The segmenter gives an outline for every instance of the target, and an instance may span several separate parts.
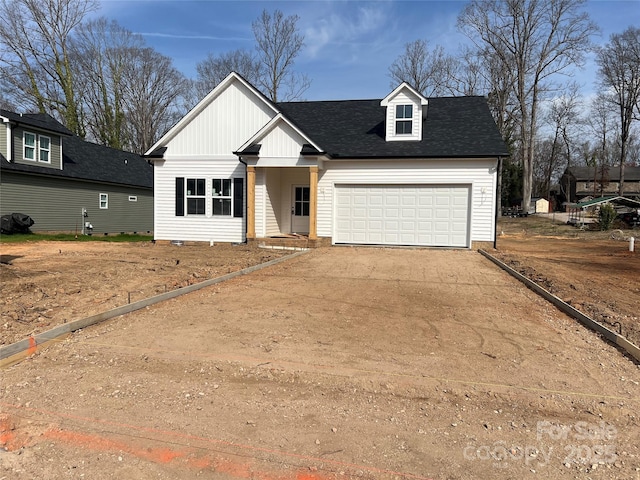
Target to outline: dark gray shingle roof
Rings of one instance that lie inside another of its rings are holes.
[[[51,116],[47,114],[36,113],[20,114],[1,109],[0,110],[0,116],[7,118],[14,123],[25,126],[29,126],[63,135],[72,135],[74,134]]]
[[[277,107],[317,145],[333,158],[433,158],[507,156],[508,150],[493,120],[485,98],[481,97],[447,97],[429,99],[426,117],[423,121],[423,139],[419,141],[385,141],[386,108],[380,105],[381,99],[367,100],[292,102],[277,103]]]
[[[572,167],[566,171],[578,181],[593,181],[596,177],[598,180],[601,176],[601,172],[599,170],[596,176],[594,173],[594,167]],[[640,167],[625,166],[625,181],[640,181]],[[620,181],[620,166],[613,166],[608,168],[607,180],[614,182]]]
[[[43,166],[18,164],[7,161],[3,156],[0,160],[0,166],[2,170],[13,171],[76,179],[147,188],[153,188],[153,167],[139,155],[87,142],[76,136],[63,138],[63,170]]]

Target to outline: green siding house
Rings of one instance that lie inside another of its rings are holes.
[[[47,114],[18,114],[0,109],[0,216],[16,212],[28,215],[34,220],[33,231],[75,232],[86,234],[109,234],[127,232],[145,233],[153,231],[153,167],[144,159],[138,155],[84,141]]]

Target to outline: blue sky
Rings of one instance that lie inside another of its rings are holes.
[[[173,59],[177,69],[194,79],[196,64],[207,56],[208,52],[218,54],[238,48],[253,49],[254,42],[251,24],[265,8],[269,11],[278,9],[289,15],[299,15],[298,28],[305,35],[306,45],[296,61],[296,69],[312,78],[312,85],[305,95],[308,100],[383,98],[391,89],[388,67],[402,52],[406,43],[420,38],[432,45],[439,44],[453,54],[468,40],[456,30],[457,16],[467,2],[457,0],[437,1],[301,1],[139,0],[102,0],[100,14],[116,21],[133,32],[142,34],[150,46]],[[602,35],[593,39],[597,43],[605,43],[611,33],[621,32],[630,25],[640,26],[640,0],[600,0],[587,2],[586,9],[602,31]],[[575,79],[582,85],[587,96],[594,88],[596,68],[591,57],[585,69],[577,73]]]

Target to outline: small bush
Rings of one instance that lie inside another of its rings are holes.
[[[601,231],[607,231],[611,229],[614,221],[616,219],[617,213],[612,204],[606,203],[600,207],[598,218],[598,223]]]

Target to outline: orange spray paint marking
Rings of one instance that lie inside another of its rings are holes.
[[[0,417],[0,446],[4,447],[8,450],[10,450],[10,445],[15,436],[13,432],[14,427],[9,417],[4,415]]]
[[[64,430],[56,428],[52,428],[43,433],[43,437],[57,440],[70,444],[101,451],[121,451],[132,455],[136,457],[163,464],[172,462],[174,459],[187,456],[187,452],[178,450],[174,450],[167,448],[137,448],[129,444],[112,440],[98,435],[94,435]]]
[[[36,353],[37,349],[37,346],[35,338],[32,336],[30,337],[29,338],[29,346],[27,352],[29,356],[30,356]]]

